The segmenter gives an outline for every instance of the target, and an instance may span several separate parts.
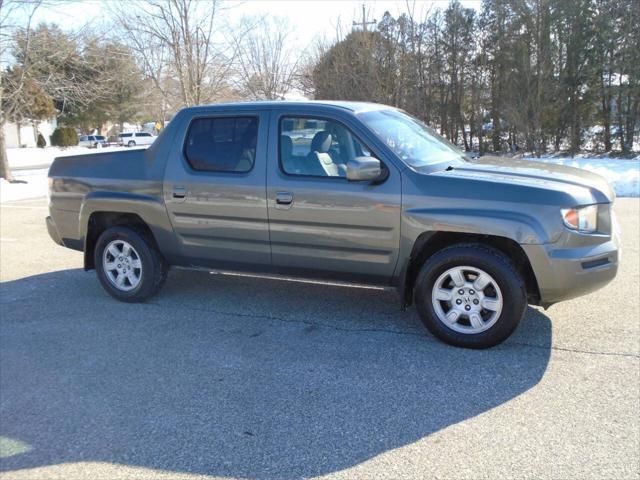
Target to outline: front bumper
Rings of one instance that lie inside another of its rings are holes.
[[[541,245],[521,245],[529,259],[538,284],[540,296],[540,304],[548,305],[581,296],[597,290],[609,283],[616,276],[620,254],[620,243],[618,235],[614,234],[609,240],[599,244],[574,248],[558,248],[555,244]]]

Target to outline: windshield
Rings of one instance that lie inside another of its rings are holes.
[[[358,116],[369,128],[407,164],[417,168],[443,162],[463,161],[465,157],[461,151],[438,135],[435,131],[428,127],[418,120],[400,111],[388,109],[363,112]]]

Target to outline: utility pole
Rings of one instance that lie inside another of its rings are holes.
[[[362,26],[363,31],[367,32],[367,25],[374,25],[377,23],[375,19],[372,20],[374,21],[366,21],[366,14],[365,5],[363,2],[362,7],[362,21],[360,22],[353,21],[352,23],[354,27],[358,26]]]

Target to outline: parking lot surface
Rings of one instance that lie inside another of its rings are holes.
[[[425,332],[414,309],[401,313],[397,296],[392,291],[173,270],[162,292],[146,304],[117,303],[102,290],[93,272],[82,271],[82,254],[54,245],[45,230],[46,200],[39,198],[0,206],[0,479],[90,479],[295,478],[583,478],[640,479],[640,227],[639,199],[618,199],[616,209],[623,233],[623,256],[618,277],[602,291],[545,309],[531,308],[513,336],[499,347],[478,352],[445,346]]]

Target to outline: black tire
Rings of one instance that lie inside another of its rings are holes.
[[[165,260],[156,247],[154,242],[146,232],[126,226],[113,226],[104,231],[100,236],[96,244],[94,252],[94,262],[98,277],[103,288],[116,299],[126,302],[140,302],[147,299],[159,291],[166,279],[168,271],[168,266]],[[138,255],[142,265],[139,284],[131,291],[123,291],[114,286],[108,278],[103,265],[103,254],[108,245],[115,240],[123,240],[127,242],[134,248]]]
[[[428,258],[419,271],[415,284],[414,293],[417,309],[423,323],[432,334],[441,340],[454,346],[479,349],[492,347],[502,342],[512,334],[523,316],[527,305],[527,296],[524,282],[511,260],[503,253],[486,245],[475,243],[466,243],[447,247]],[[457,266],[468,266],[477,268],[489,274],[495,281],[501,291],[503,300],[502,309],[495,324],[486,330],[479,333],[461,333],[449,327],[438,317],[432,302],[432,291],[437,280],[445,271]]]
[[[128,147],[132,147],[136,146],[136,145],[135,141],[129,141],[127,145]]]

